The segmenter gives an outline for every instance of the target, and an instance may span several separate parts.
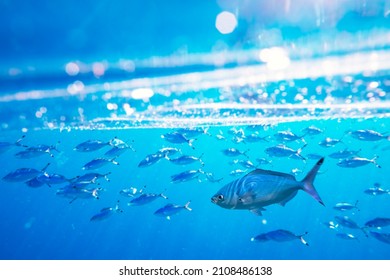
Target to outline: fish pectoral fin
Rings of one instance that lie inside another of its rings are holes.
[[[263,211],[267,210],[263,208],[259,208],[255,209],[251,209],[250,211],[254,214],[258,216],[262,216],[262,211]]]
[[[237,199],[244,204],[249,204],[253,203],[256,197],[252,192],[248,192],[246,193],[240,197]]]

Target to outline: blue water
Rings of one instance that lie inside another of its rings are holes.
[[[1,151],[0,178],[20,168],[42,169],[50,162],[47,172],[73,178],[87,173],[81,168],[89,161],[104,156],[108,146],[96,151],[83,153],[73,149],[86,140],[109,141],[116,137],[132,145],[134,151],[129,149],[115,159],[120,165],[108,164],[94,171],[108,175],[109,181],[102,178],[89,186],[99,188],[99,198],[71,200],[57,194],[67,183],[31,188],[23,182],[15,183],[0,179],[0,259],[126,259],[130,260],[195,259],[363,259],[390,259],[389,243],[377,240],[369,232],[390,233],[390,226],[379,229],[352,229],[339,224],[335,230],[323,225],[346,214],[361,227],[368,221],[377,217],[390,218],[390,194],[368,195],[364,191],[378,184],[385,190],[390,190],[389,174],[390,170],[390,102],[389,6],[383,1],[325,5],[321,2],[287,1],[281,6],[259,1],[232,4],[228,1],[201,1],[189,9],[180,1],[118,2],[100,0],[93,4],[70,1],[54,7],[48,2],[37,5],[20,5],[5,1],[1,11],[0,35],[6,39],[0,47],[0,142],[13,143],[24,136],[20,144]],[[260,217],[246,210],[228,210],[213,204],[210,199],[221,187],[251,171],[233,163],[235,159],[251,161],[259,168],[292,174],[301,181],[317,161],[309,158],[310,153],[326,157],[314,183],[325,207],[303,191],[284,206],[270,204]],[[175,165],[164,158],[150,166],[141,168],[137,165],[148,155],[164,147],[180,148],[181,154],[201,157],[204,165],[196,162],[186,166]],[[287,157],[271,157],[265,152],[267,148],[281,144],[273,135],[279,131],[290,131],[304,138],[284,144],[296,150],[302,148],[303,161]],[[358,155],[377,162],[354,168],[341,168],[329,154],[346,148],[359,151]],[[208,133],[194,137],[193,148],[186,144],[172,144],[161,138],[163,134],[190,127],[202,127]],[[281,242],[252,242],[252,237],[281,228],[305,237],[309,247],[296,240]],[[132,200],[121,195],[119,191],[131,187],[150,193],[163,193],[169,200],[161,198],[142,206],[127,205]],[[219,33],[215,26],[216,15],[225,10],[232,12],[238,19],[237,29],[227,36]],[[56,145],[58,151],[29,159],[16,158],[15,153],[40,144]],[[212,172],[219,182],[210,182],[203,173],[189,182],[171,183],[171,176],[187,170],[200,170],[206,173]],[[183,210],[169,220],[153,213],[170,202],[182,206],[189,202],[192,211]],[[387,136],[377,141],[363,141],[352,137],[351,131],[373,130]],[[104,220],[90,221],[102,208],[114,207],[118,202],[121,210]],[[333,208],[339,202],[357,203],[358,209],[339,212]],[[323,148],[318,143],[327,137],[341,139],[334,147]],[[228,158],[221,150],[234,147],[247,154]],[[319,127],[323,132],[315,136],[304,135],[302,131],[309,126]],[[266,140],[249,144],[244,137],[254,132]],[[230,132],[234,129],[243,131],[238,144]],[[339,238],[338,232],[354,235],[353,241]],[[270,164],[256,164],[258,158],[265,158]],[[272,52],[268,60],[263,58],[262,51]],[[244,174],[234,176],[229,173],[242,169]],[[303,4],[311,9],[300,9]]]

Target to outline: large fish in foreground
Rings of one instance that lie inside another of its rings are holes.
[[[257,215],[262,215],[261,211],[265,211],[264,207],[269,205],[278,203],[284,206],[289,201],[294,198],[299,190],[303,190],[309,194],[320,203],[324,205],[313,184],[317,173],[324,161],[322,157],[315,165],[302,181],[297,181],[294,176],[284,173],[273,171],[257,169],[249,173],[241,178],[231,182],[220,189],[211,199],[212,202],[224,208],[231,209],[240,209],[249,210]]]

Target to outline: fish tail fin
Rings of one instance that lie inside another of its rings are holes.
[[[359,201],[360,200],[356,200],[355,205],[354,205],[357,210],[360,211],[360,210],[357,206],[357,205]]]
[[[193,149],[195,149],[194,145],[193,147],[193,142],[197,139],[195,138],[193,139],[189,139],[188,142],[189,146]]]
[[[304,245],[309,246],[308,242],[302,237],[308,234],[308,232],[305,232],[305,233],[299,236],[298,236],[300,240]]]
[[[204,130],[204,134],[209,135],[207,136],[212,136],[212,134],[208,132],[208,131],[210,127],[206,127]]]
[[[249,153],[250,149],[248,149],[245,151],[241,153],[247,158],[249,158],[249,156],[247,154],[248,151]]]
[[[360,229],[363,231],[364,235],[368,238],[369,237],[366,230],[367,227],[361,227]]]
[[[165,199],[168,199],[168,197],[162,193],[160,193],[159,196]]]
[[[24,139],[26,135],[22,135],[21,138],[20,138],[16,141],[15,141],[14,145],[16,146],[29,147],[25,145],[22,145],[20,142]]]
[[[50,163],[47,163],[46,166],[41,169],[42,172],[45,172],[48,167],[49,167]]]
[[[115,206],[114,211],[118,213],[123,213],[123,210],[121,209],[119,203],[120,205],[120,200],[118,200]]]
[[[303,190],[313,197],[315,199],[321,204],[325,206],[323,202],[315,188],[313,184],[314,181],[317,173],[324,161],[324,158],[321,158],[309,172],[306,176],[301,182],[303,183]]]
[[[376,162],[376,158],[377,160],[379,156],[375,155],[377,156],[373,156],[375,157],[371,159],[371,161],[377,168],[381,168],[381,166]]]
[[[185,209],[189,211],[192,211],[192,208],[189,207],[189,205],[191,201],[188,201],[184,206]]]
[[[108,183],[110,180],[107,176],[111,174],[111,172],[107,172],[109,173],[103,174],[103,176]]]
[[[307,145],[307,143],[305,143],[302,147],[298,149],[296,153],[299,155],[300,155],[302,151]]]

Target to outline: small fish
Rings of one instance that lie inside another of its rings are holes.
[[[338,203],[332,208],[339,211],[345,211],[355,209],[359,211],[361,210],[357,207],[357,205],[358,201],[356,201],[354,205],[349,203],[341,202],[342,203]]]
[[[128,204],[130,206],[138,206],[147,204],[152,202],[158,198],[162,197],[160,198],[168,199],[164,194],[160,193],[161,194],[147,193],[142,193],[142,194],[135,198],[131,200]]]
[[[270,142],[267,140],[268,136],[264,136],[262,137],[258,134],[257,133],[253,133],[245,137],[245,141],[249,143],[266,142]]]
[[[349,233],[338,233],[337,232],[336,237],[347,240],[355,240],[359,241],[359,239],[353,235]]]
[[[106,181],[110,181],[110,180],[107,176],[111,174],[111,172],[106,173],[106,174],[95,173],[91,172],[93,173],[87,173],[81,176],[76,177],[73,181],[75,183],[84,182],[88,182],[95,183],[96,180],[100,178],[104,178]]]
[[[110,143],[110,141],[106,142],[105,142],[98,140],[88,140],[86,141],[81,143],[77,145],[74,149],[75,151],[82,152],[90,152],[98,150],[106,146],[112,145]]]
[[[197,157],[185,155],[183,155],[178,158],[173,158],[175,159],[169,158],[167,155],[166,159],[171,162],[177,165],[186,165],[191,164],[197,162],[198,162],[203,166],[204,164],[202,160],[201,159],[203,155],[203,153],[201,156]]]
[[[50,174],[46,172],[43,172],[37,176],[36,179],[41,182],[48,185],[49,187],[53,184],[60,184],[64,183],[72,181],[70,180],[72,179],[68,179],[64,176],[59,174]]]
[[[333,139],[328,137],[323,140],[319,142],[319,145],[323,147],[332,147],[339,143],[342,143],[342,140],[340,139]]]
[[[323,157],[322,155],[316,154],[310,153],[312,154],[309,154],[306,156],[308,159],[317,160]]]
[[[236,162],[242,166],[242,167],[250,169],[252,168],[255,169],[256,167],[251,161],[247,160],[239,160]]]
[[[329,157],[336,159],[343,159],[352,157],[357,155],[361,150],[361,149],[355,151],[346,149],[342,150],[340,150],[340,151],[329,154]]]
[[[339,225],[333,221],[328,221],[330,222],[325,222],[322,224],[328,228],[335,230],[337,230],[337,229]]]
[[[211,136],[210,132],[209,134],[208,131],[209,127],[204,128],[200,127],[190,127],[188,128],[181,128],[177,129],[177,132],[185,136],[185,137],[192,138],[196,137],[200,135],[205,134]]]
[[[161,135],[161,138],[171,143],[179,144],[186,143],[191,147],[194,149],[193,145],[192,147],[192,142],[196,139],[188,139],[182,134],[178,132],[170,132],[172,133],[168,133]]]
[[[367,227],[373,227],[378,228],[385,227],[390,225],[390,218],[383,218],[377,217],[379,218],[376,218],[366,222],[365,225]]]
[[[114,165],[119,165],[119,163],[115,161],[115,158],[110,159],[102,158],[97,158],[85,164],[82,168],[82,169],[87,170],[97,169],[109,163],[116,164]]]
[[[119,207],[119,200],[115,206],[116,207],[110,207],[102,208],[97,214],[93,215],[90,219],[90,221],[99,221],[107,219],[115,213],[119,213],[123,212]]]
[[[223,154],[230,157],[234,157],[238,156],[243,155],[247,157],[248,157],[246,153],[250,150],[247,150],[243,152],[242,152],[239,150],[235,148],[227,148],[229,149],[225,149],[221,150]]]
[[[110,144],[112,147],[111,149],[107,151],[104,155],[110,157],[116,157],[122,154],[126,151],[129,150],[133,150],[131,151],[135,152],[135,149],[127,143],[115,137],[114,139],[110,140]]]
[[[390,140],[390,136],[387,136],[383,135],[380,133],[373,130],[357,130],[355,131],[349,131],[350,135],[354,138],[364,141],[378,141],[384,139]]]
[[[138,167],[140,167],[141,168],[150,166],[156,163],[161,160],[165,156],[161,153],[155,153],[157,154],[152,154],[148,155],[142,160],[139,162]]]
[[[154,212],[155,215],[164,217],[169,220],[171,216],[176,214],[184,210],[192,211],[191,207],[190,209],[189,207],[190,201],[183,205],[185,206],[171,204],[171,203],[166,205],[163,207],[159,209]]]
[[[215,139],[220,140],[226,140],[226,139],[222,134],[218,134],[214,136],[217,138]]]
[[[223,178],[216,179],[214,176],[214,174],[210,172],[206,173],[205,172],[206,179],[212,183],[217,183],[223,180]]]
[[[176,148],[166,147],[164,148],[162,148],[158,150],[156,154],[160,154],[162,157],[171,156],[177,153],[181,153],[181,150]]]
[[[360,227],[357,223],[347,216],[335,216],[335,219],[341,226],[353,229],[358,229],[362,230],[365,235],[367,236],[367,234],[364,228]]]
[[[119,192],[122,196],[127,197],[134,197],[138,192],[142,192],[140,191],[138,191],[138,189],[134,187],[130,187],[130,188],[123,189]]]
[[[72,200],[68,203],[71,203],[77,199],[92,199],[90,198],[98,199],[99,197],[99,192],[102,188],[91,188],[93,189],[80,188],[70,185],[65,187],[64,187],[57,190],[56,195],[71,199]]]
[[[309,244],[302,237],[308,234],[307,232],[301,235],[297,235],[289,231],[281,229],[278,230],[272,231],[258,235],[258,236],[251,238],[251,241],[262,242],[268,241],[271,240],[278,242],[285,242],[295,240],[297,239],[301,241],[304,245],[309,246]]]
[[[265,151],[269,156],[274,157],[288,157],[290,158],[304,160],[305,162],[305,158],[301,155],[301,151],[305,148],[307,144],[306,144],[302,147],[296,151],[291,148],[287,147],[287,146],[282,144],[278,144],[277,146],[270,147],[265,150]]]
[[[236,170],[231,171],[229,174],[229,175],[234,176],[242,175],[242,174],[247,172],[247,170],[236,169]]]
[[[379,183],[375,183],[374,186],[374,187],[366,189],[364,192],[366,194],[375,196],[380,195],[386,194],[390,194],[390,190],[386,190],[382,188],[381,188]]]
[[[323,133],[323,130],[320,129],[312,125],[302,130],[302,132],[306,135],[310,135],[312,136],[317,135]]]
[[[300,140],[305,143],[305,140],[302,138],[305,136],[298,136],[293,133],[290,131],[278,131],[275,135],[274,133],[274,137],[277,141],[284,142],[288,142]]]
[[[196,170],[189,170],[173,175],[171,175],[171,182],[174,183],[184,182],[189,181],[194,179],[198,179],[199,175],[204,173],[205,172],[200,169]]]
[[[12,147],[17,146],[21,147],[19,146],[28,147],[21,144],[20,143],[25,137],[25,135],[24,134],[21,138],[14,142],[0,142],[0,154],[5,152],[11,148]]]
[[[46,169],[49,165],[49,162],[43,169],[39,170],[33,169],[35,168],[20,168],[14,171],[9,173],[2,178],[2,180],[9,182],[20,182],[29,180],[36,177],[37,176],[46,170]]]
[[[381,233],[370,231],[370,235],[380,241],[384,243],[390,244],[390,234],[386,233]]]
[[[289,174],[273,171],[257,169],[240,178],[233,181],[227,184],[223,187],[211,198],[211,202],[223,208],[230,209],[240,209],[249,210],[257,215],[262,215],[261,211],[265,211],[264,207],[269,205],[278,203],[284,206],[289,201],[294,198],[298,191],[302,190],[306,192],[323,205],[324,204],[313,185],[314,180],[317,173],[324,161],[322,157],[302,181],[296,181],[295,177]]]
[[[258,158],[255,160],[259,163],[257,164],[263,165],[272,164],[272,161],[270,160],[268,160],[264,158]]]
[[[353,168],[362,166],[366,165],[370,163],[374,164],[377,168],[381,168],[381,166],[375,161],[378,157],[376,156],[372,159],[370,159],[358,157],[354,157],[340,160],[337,164],[338,166],[346,168]]]
[[[15,156],[16,157],[20,159],[28,159],[38,157],[47,154],[51,157],[54,157],[53,153],[52,155],[52,150],[59,152],[57,148],[57,145],[51,145],[51,146],[41,144],[43,145],[32,146],[34,147],[28,147],[26,150],[16,153]]]
[[[40,187],[46,184],[38,180],[37,179],[36,177],[33,178],[25,182],[25,184],[29,187],[35,188]]]

